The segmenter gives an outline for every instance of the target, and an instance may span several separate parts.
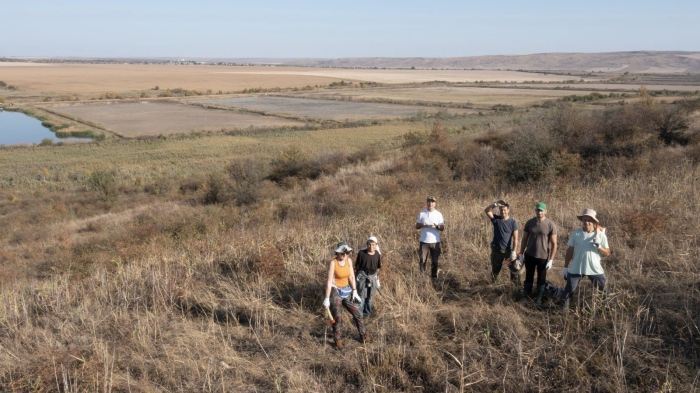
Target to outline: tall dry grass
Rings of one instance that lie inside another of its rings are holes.
[[[0,307],[0,385],[6,391],[596,391],[697,391],[700,386],[700,315],[700,273],[697,248],[699,167],[686,156],[694,147],[664,147],[618,162],[630,165],[626,171],[610,171],[596,178],[583,175],[571,182],[556,176],[545,182],[510,184],[494,162],[486,171],[476,168],[488,154],[459,154],[479,152],[496,153],[506,148],[497,135],[485,136],[473,147],[468,138],[431,127],[424,142],[397,152],[328,169],[313,180],[299,177],[262,187],[254,204],[241,204],[233,198],[206,202],[207,184],[182,190],[177,181],[163,194],[125,188],[111,205],[89,192],[23,191],[2,196],[0,212],[15,224],[0,229],[4,265]],[[520,225],[533,215],[534,202],[544,200],[560,232],[560,251],[548,278],[560,286],[566,236],[579,226],[575,216],[585,207],[595,208],[606,226],[613,254],[603,261],[614,296],[598,300],[589,282],[583,282],[568,316],[559,312],[557,303],[549,300],[542,311],[519,299],[520,288],[508,283],[490,284],[489,242],[492,231],[482,209],[497,198],[507,199]],[[336,351],[321,309],[326,267],[336,241],[343,239],[357,249],[370,234],[377,235],[383,252],[382,289],[375,299],[376,312],[366,323],[373,342],[361,345],[345,312],[346,349]],[[416,253],[418,234],[412,226],[427,194],[438,196],[438,208],[446,218],[440,278],[434,282],[419,272]],[[224,185],[235,187],[263,169],[249,162],[250,177],[228,176],[226,170],[246,168],[246,162],[237,161],[227,167],[211,168],[224,175]],[[649,167],[629,162],[657,158]]]

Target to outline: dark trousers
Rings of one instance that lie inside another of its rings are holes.
[[[532,288],[535,272],[537,272],[537,285],[546,285],[546,265],[548,261],[547,259],[534,258],[525,253],[524,260],[526,271],[525,283],[526,287],[529,283],[529,288]]]
[[[491,268],[492,266],[491,277],[493,282],[496,282],[498,276],[501,270],[503,265],[503,261],[510,258],[511,250],[509,249],[502,249],[491,247]],[[519,275],[509,270],[510,272],[510,278],[512,282],[517,282]]]
[[[431,259],[431,277],[437,278],[438,266],[438,259],[441,253],[440,242],[434,243],[428,243],[420,242],[419,251],[419,267],[422,272],[426,270],[426,266],[428,254],[430,255]]]

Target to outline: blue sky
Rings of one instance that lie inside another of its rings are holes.
[[[296,57],[319,58],[357,57],[448,57],[555,52],[597,52],[643,50],[675,50],[700,51],[700,1],[603,1],[595,0],[575,3],[564,1],[427,1],[359,1],[256,1],[170,0],[72,1],[0,0],[0,56],[151,57],[218,58],[285,58]]]

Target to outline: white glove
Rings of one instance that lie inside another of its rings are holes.
[[[517,258],[517,255],[515,251],[511,251],[510,258],[510,259],[508,260],[513,261]]]
[[[380,281],[377,277],[376,282],[376,289],[379,290],[381,286]]]
[[[520,254],[519,256],[519,260],[522,265],[524,262],[524,254]]]
[[[546,270],[547,270],[551,269],[553,262],[553,260],[549,260],[546,265]]]
[[[325,308],[329,308],[330,306],[330,301],[328,297],[326,297],[325,299],[324,297],[323,303],[323,307]]]
[[[568,268],[564,267],[563,270],[563,278],[566,280],[568,280],[569,271]]]
[[[353,300],[358,303],[361,303],[362,301],[362,300],[359,296],[357,292],[357,290],[353,290],[352,293]]]

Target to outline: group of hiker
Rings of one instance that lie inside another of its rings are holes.
[[[547,205],[543,202],[537,202],[535,206],[535,216],[527,221],[523,229],[522,241],[518,243],[518,225],[510,215],[510,205],[503,200],[499,200],[486,207],[484,211],[492,223],[494,236],[491,245],[492,281],[496,282],[504,261],[508,264],[512,281],[517,284],[520,280],[520,274],[525,268],[525,279],[523,285],[523,298],[534,299],[534,305],[540,308],[545,291],[551,296],[560,300],[562,309],[567,311],[570,298],[583,277],[588,277],[598,290],[608,294],[607,281],[601,262],[601,257],[606,257],[611,254],[605,230],[600,224],[595,210],[587,208],[577,217],[581,224],[581,228],[576,229],[568,239],[563,274],[566,284],[564,288],[557,287],[547,281],[547,271],[552,268],[557,249],[557,227],[547,216]],[[500,208],[500,216],[492,213],[496,207]],[[535,287],[535,272],[538,278]],[[519,244],[520,253],[516,253]]]
[[[550,296],[560,300],[562,309],[567,311],[570,298],[583,277],[589,277],[596,289],[607,295],[606,277],[601,264],[601,258],[611,255],[607,237],[593,209],[586,208],[577,218],[581,221],[581,228],[576,229],[568,239],[563,276],[567,283],[563,289],[547,282],[547,271],[551,269],[557,250],[557,227],[547,216],[547,206],[543,201],[535,204],[535,215],[525,223],[521,241],[519,237],[520,229],[516,221],[510,214],[510,205],[501,199],[485,207],[484,212],[493,225],[493,237],[491,243],[491,279],[495,284],[505,262],[508,267],[511,282],[520,286],[520,274],[525,270],[525,279],[523,283],[523,299],[533,299],[535,307],[541,307],[545,290]],[[366,247],[358,252],[354,267],[350,255],[353,250],[346,242],[339,242],[335,250],[335,256],[328,266],[328,275],[323,306],[331,311],[333,331],[336,347],[340,350],[343,346],[341,334],[341,307],[345,308],[352,316],[362,343],[370,340],[363,321],[371,315],[373,297],[381,285],[378,275],[381,264],[381,255],[376,237],[371,236],[367,239]],[[428,256],[431,262],[430,277],[434,280],[438,278],[438,261],[441,253],[440,233],[446,229],[443,216],[436,208],[437,200],[433,195],[426,198],[426,208],[419,213],[414,227],[421,231],[418,250],[420,272],[426,272]],[[497,207],[499,214],[493,214]],[[535,273],[537,278],[535,287]]]

